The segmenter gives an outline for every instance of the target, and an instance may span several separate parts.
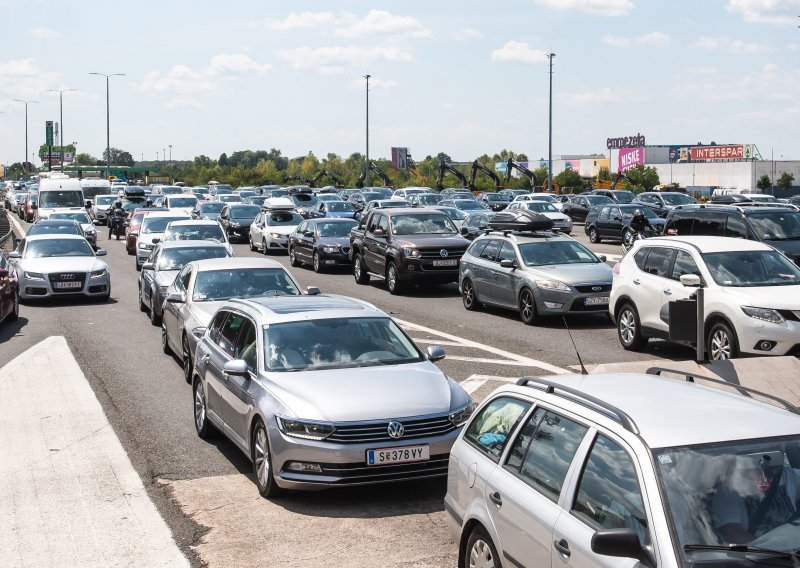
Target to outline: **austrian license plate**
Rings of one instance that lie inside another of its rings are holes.
[[[400,447],[381,449],[367,450],[366,455],[366,459],[367,465],[384,465],[422,461],[426,461],[430,459],[430,450],[428,445]]]
[[[455,259],[446,259],[444,260],[434,260],[432,265],[436,267],[441,266],[457,266],[459,260]]]
[[[76,288],[78,289],[82,287],[82,283],[78,281],[68,281],[66,282],[58,282],[54,283],[54,288],[63,289],[71,289]]]
[[[589,297],[585,298],[584,303],[586,305],[609,305],[609,297],[603,296],[605,297]]]

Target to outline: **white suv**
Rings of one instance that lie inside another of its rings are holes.
[[[729,359],[743,353],[763,355],[783,355],[800,353],[800,269],[785,256],[768,245],[754,241],[721,237],[698,236],[653,238],[635,241],[634,246],[614,268],[609,310],[617,325],[620,343],[627,350],[642,350],[649,337],[669,339],[669,302],[689,298],[700,285],[704,288],[705,348],[709,360]]]
[[[626,567],[675,568],[679,566],[796,566],[800,565],[800,418],[798,409],[779,399],[750,389],[728,392],[694,384],[703,377],[685,376],[686,381],[654,376],[665,370],[652,368],[647,374],[594,374],[520,379],[517,384],[500,387],[483,402],[454,444],[450,455],[445,509],[447,521],[459,553],[459,567]],[[753,399],[751,394],[780,403],[786,410]]]

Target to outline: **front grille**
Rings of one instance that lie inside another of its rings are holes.
[[[441,247],[440,248],[428,249],[419,249],[420,251],[421,258],[438,259],[446,258],[449,259],[460,259],[467,249],[463,248]],[[441,256],[441,250],[446,250],[448,254],[445,256]]]
[[[426,477],[441,476],[447,475],[449,458],[448,454],[433,455],[428,461],[378,466],[367,466],[364,462],[347,464],[320,464],[323,472],[317,473],[303,472],[304,477],[310,475],[328,476],[341,478],[333,485],[342,485],[387,482]],[[284,475],[290,478],[293,472],[284,470]]]
[[[604,285],[596,284],[589,284],[585,285],[576,285],[575,287],[579,292],[584,293],[589,293],[610,292],[611,288],[611,284],[602,284]],[[595,290],[594,288],[600,288],[599,290]]]
[[[404,425],[404,435],[398,440],[391,438],[388,434],[389,421],[354,423],[345,423],[335,424],[335,432],[325,439],[327,441],[345,444],[355,444],[404,441],[444,435],[456,429],[447,416],[397,420]]]
[[[49,275],[49,280],[54,293],[73,293],[82,291],[86,277],[86,273],[54,273]],[[56,285],[61,282],[80,282],[80,287],[61,288]]]

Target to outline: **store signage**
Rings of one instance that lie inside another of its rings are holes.
[[[745,159],[745,151],[743,145],[719,145],[715,146],[700,146],[690,148],[690,157],[692,161],[732,160],[738,160]]]
[[[612,138],[607,138],[607,149],[633,148],[646,146],[646,140],[644,135],[637,133],[637,135],[628,137]]]
[[[637,148],[621,148],[618,155],[618,170],[616,171],[622,172],[632,167],[639,165],[643,165],[645,162],[645,150],[642,146]]]

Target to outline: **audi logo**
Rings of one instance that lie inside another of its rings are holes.
[[[63,280],[74,280],[76,279],[76,275],[74,274],[62,274],[60,279]]]

